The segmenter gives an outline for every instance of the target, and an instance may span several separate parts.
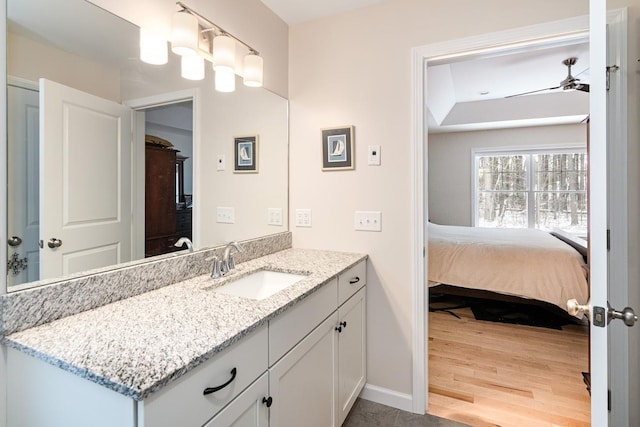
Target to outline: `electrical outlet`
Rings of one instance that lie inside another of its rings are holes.
[[[312,222],[311,219],[311,210],[309,209],[296,209],[296,226],[299,227],[311,227]]]
[[[235,221],[234,208],[232,207],[217,207],[217,213],[216,222],[221,223],[234,223]]]
[[[268,208],[267,211],[267,224],[270,225],[274,225],[279,226],[283,225],[283,221],[282,208]]]
[[[366,231],[381,231],[381,211],[356,211],[354,215],[354,226],[355,230]]]

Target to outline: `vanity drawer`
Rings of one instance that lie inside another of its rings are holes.
[[[366,284],[366,271],[367,263],[365,259],[338,276],[338,298],[339,300],[338,305],[342,304],[347,300]]]
[[[337,309],[337,279],[334,279],[284,313],[269,322],[269,367],[275,363],[333,312]]]
[[[220,353],[138,404],[138,426],[153,427],[172,426],[202,426],[263,373],[267,370],[268,354],[268,335],[266,325]],[[222,385],[228,382],[232,377],[231,371],[236,368],[235,378],[227,386],[220,390],[207,395],[203,395],[204,389]]]

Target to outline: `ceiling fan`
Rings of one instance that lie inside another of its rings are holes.
[[[569,57],[561,62],[568,68],[568,73],[566,78],[560,82],[559,86],[552,87],[531,91],[521,93],[507,96],[504,98],[509,98],[524,95],[545,91],[553,90],[562,88],[562,90],[577,90],[585,92],[589,92],[589,83],[583,83],[576,77],[572,76],[571,71],[571,67],[576,64],[578,58],[574,57]]]

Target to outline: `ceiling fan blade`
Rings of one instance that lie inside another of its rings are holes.
[[[509,98],[516,97],[529,94],[546,91],[558,89],[562,87],[563,86],[556,86],[554,87],[553,87],[542,89],[526,92],[516,94],[512,95],[505,96],[505,98]]]
[[[590,89],[589,84],[585,83],[578,83],[577,87],[576,85],[576,90],[577,90],[589,93]]]

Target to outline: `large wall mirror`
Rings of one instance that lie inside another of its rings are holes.
[[[238,77],[234,93],[215,92],[213,72],[208,66],[204,80],[192,81],[181,78],[179,57],[169,52],[169,63],[161,66],[145,64],[139,60],[138,27],[84,0],[7,0],[7,133],[8,169],[7,216],[7,292],[18,290],[158,256],[174,250],[173,244],[181,237],[189,237],[195,250],[288,230],[288,101],[264,88],[247,88]],[[254,171],[236,167],[237,141],[256,141],[250,154],[258,164]]]

